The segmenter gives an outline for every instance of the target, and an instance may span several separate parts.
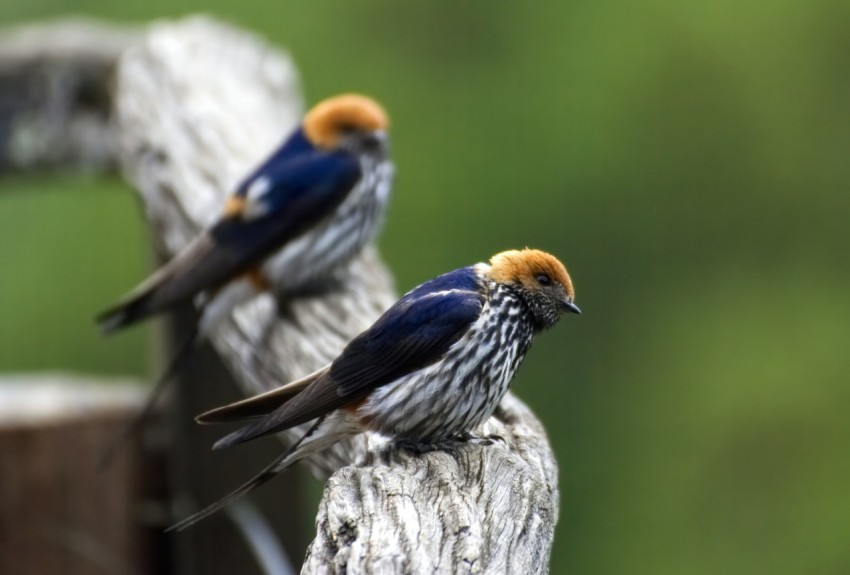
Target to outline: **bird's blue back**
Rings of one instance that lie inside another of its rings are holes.
[[[409,300],[415,300],[425,295],[445,291],[454,290],[473,291],[477,292],[481,290],[481,281],[475,271],[473,266],[468,266],[438,276],[421,284],[403,296],[399,303]]]
[[[299,128],[258,168],[241,183],[236,192],[239,196],[247,196],[253,185],[265,178],[269,187],[257,198],[252,200],[262,205],[267,213],[274,214],[282,210],[309,207],[300,217],[307,220],[315,219],[313,212],[327,213],[345,197],[362,175],[360,165],[356,157],[343,151],[327,151],[315,147],[305,137],[303,129]]]
[[[422,284],[409,292],[390,308],[367,330],[351,341],[331,368],[331,377],[338,383],[342,395],[352,394],[362,387],[374,388],[439,360],[457,340],[461,338],[480,315],[484,300],[482,285],[473,267],[465,267],[437,277]]]

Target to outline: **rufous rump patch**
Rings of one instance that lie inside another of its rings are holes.
[[[389,121],[385,111],[377,102],[370,98],[359,94],[344,94],[324,100],[313,107],[306,115],[303,124],[303,129],[307,139],[317,147],[329,149],[336,146],[342,134],[347,130],[360,130],[365,132],[378,131],[385,131],[389,125]]]
[[[358,410],[367,402],[367,398],[361,398],[347,404],[341,408],[347,411],[352,414],[356,415]]]
[[[246,200],[244,197],[236,195],[232,195],[227,198],[224,209],[224,217],[231,217],[241,215],[244,211],[246,204]]]
[[[259,291],[267,291],[271,289],[269,282],[263,274],[260,268],[254,268],[246,273],[247,280]]]

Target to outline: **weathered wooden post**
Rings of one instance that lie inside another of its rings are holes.
[[[478,572],[531,573],[546,571],[557,513],[557,468],[540,424],[516,398],[508,396],[486,430],[506,438],[506,443],[488,447],[461,445],[456,451],[414,456],[389,446],[376,436],[357,438],[309,461],[322,477],[332,472],[317,518],[318,532],[301,573],[353,572]],[[139,47],[126,55],[120,69],[117,106],[126,170],[142,194],[155,227],[172,250],[181,247],[209,217],[239,175],[281,135],[281,74],[268,74],[273,62],[267,47],[207,20],[191,20],[155,29]],[[342,289],[332,295],[294,303],[286,320],[275,318],[272,301],[258,301],[238,311],[213,339],[214,346],[248,394],[315,370],[334,357],[349,339],[371,323],[393,298],[390,276],[372,250],[352,264]],[[239,64],[221,65],[226,53],[241,55]],[[354,464],[336,472],[345,461]]]
[[[106,572],[136,574],[161,572],[164,565],[153,553],[156,536],[144,519],[144,501],[155,509],[157,500],[162,501],[159,479],[162,472],[156,453],[149,450],[143,453],[134,441],[119,455],[108,473],[97,473],[95,464],[103,447],[114,434],[116,425],[140,408],[143,396],[142,387],[117,380],[103,381],[63,374],[0,375],[0,573],[19,574],[51,573],[98,574]]]
[[[165,519],[166,485],[161,451],[134,441],[116,458],[108,473],[97,473],[96,461],[120,425],[141,408],[144,391],[140,382],[58,373],[7,374],[0,374],[0,574],[72,573],[82,574],[123,573],[138,575],[167,572],[167,558],[160,553],[161,525]],[[103,25],[89,20],[72,20],[0,29],[0,172],[34,172],[49,169],[107,171],[116,165],[114,130],[109,118],[111,76],[119,53],[136,39],[139,29]]]
[[[309,547],[301,573],[546,573],[558,510],[557,467],[540,422],[510,393],[481,432],[500,435],[506,440],[491,446],[459,445],[455,450],[416,455],[395,448],[377,435],[364,435],[338,445],[306,461],[316,476],[328,480],[316,520],[317,533]],[[192,18],[178,22],[155,24],[119,60],[114,105],[120,160],[126,176],[140,194],[154,234],[166,255],[176,252],[219,213],[224,199],[238,179],[295,124],[302,108],[293,69],[285,57],[253,36],[205,18]],[[210,342],[244,394],[256,393],[317,369],[333,358],[351,338],[369,325],[396,298],[391,277],[373,248],[367,250],[344,271],[346,279],[334,294],[293,302],[285,318],[277,318],[273,301],[261,297],[237,310]],[[259,468],[224,462],[230,454],[216,454],[212,464],[204,463],[205,471],[185,474],[176,487],[175,502],[180,516],[214,499]],[[207,432],[202,444],[219,434],[187,423],[194,411],[214,403],[208,382],[194,378],[184,390],[175,459],[182,465],[194,464],[203,447],[182,443]],[[180,568],[201,568],[201,560],[220,567],[235,543],[235,535],[222,532],[193,559],[180,562]],[[207,481],[226,472],[236,474],[213,493],[201,493]],[[275,451],[281,447],[271,438],[232,451],[253,454],[263,447]],[[286,519],[290,509],[271,500],[264,504],[263,511]],[[279,494],[289,488],[280,477],[262,492]],[[195,363],[210,366],[215,360],[199,355]]]

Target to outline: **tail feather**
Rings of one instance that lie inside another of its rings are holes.
[[[96,320],[104,333],[109,333],[142,320],[150,316],[171,308],[180,303],[191,300],[196,294],[220,284],[233,276],[231,262],[220,258],[228,255],[215,250],[216,245],[209,233],[203,233],[197,237],[170,261],[155,271],[116,304],[97,315]],[[219,254],[219,258],[211,257]]]
[[[213,409],[199,415],[195,419],[198,423],[205,424],[249,420],[262,418],[285,404],[299,394],[318,378],[329,370],[329,365],[300,379],[261,394]]]
[[[226,506],[233,501],[245,495],[267,482],[294,462],[295,461],[289,461],[290,455],[288,452],[275,460],[271,464],[250,480],[218,501],[212,504],[200,511],[177,523],[166,529],[165,532],[181,531],[218,511]]]
[[[123,301],[101,312],[96,316],[95,320],[103,334],[109,334],[120,329],[138,322],[148,317],[156,312],[150,304],[153,292],[149,291],[140,294],[128,300]]]
[[[308,429],[306,433],[283,454],[251,479],[220,500],[170,527],[166,531],[180,531],[209,516],[235,500],[259,487],[296,462],[303,458],[328,448],[342,439],[363,431],[358,421],[354,416],[343,410],[337,410],[331,414],[319,417]]]
[[[167,388],[169,384],[183,367],[201,340],[197,322],[182,343],[164,371],[160,376],[142,408],[130,421],[116,437],[105,446],[98,460],[96,467],[99,472],[105,471],[113,461],[120,448],[126,444],[149,420],[159,399]]]
[[[300,459],[313,451],[305,449],[309,444],[302,447],[306,439],[312,435],[323,422],[324,417],[315,422],[304,435],[283,454],[252,478],[219,500],[185,519],[166,529],[166,532],[181,531],[218,511],[233,501],[247,494],[265,483]]]

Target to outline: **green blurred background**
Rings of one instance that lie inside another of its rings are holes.
[[[153,0],[145,2],[9,0],[0,5],[0,22],[8,24],[73,13],[135,22],[205,10],[245,26],[290,49],[299,66],[309,102],[346,89],[370,93],[391,111],[398,183],[381,248],[402,292],[423,280],[510,247],[532,246],[552,251],[569,265],[583,312],[539,339],[512,387],[544,420],[561,467],[561,513],[552,560],[552,573],[850,574],[850,296],[850,161],[850,4],[846,0],[592,1],[578,2],[367,1]],[[91,313],[139,280],[147,267],[145,234],[133,196],[123,183],[73,175],[0,179],[0,371],[53,369],[146,375],[149,363],[144,329],[102,342],[92,326]]]

